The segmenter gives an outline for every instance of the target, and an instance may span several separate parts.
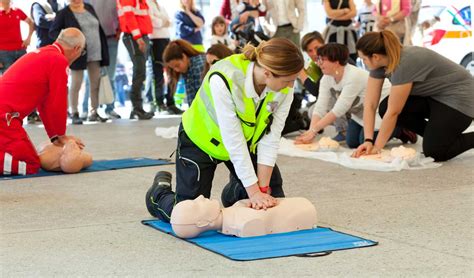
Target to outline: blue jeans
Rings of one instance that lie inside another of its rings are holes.
[[[14,63],[22,56],[26,54],[26,50],[22,49],[20,50],[0,50],[0,62],[3,66],[4,67],[0,67],[0,75],[1,75]]]
[[[364,137],[364,132],[363,127],[356,122],[352,119],[350,119],[348,125],[346,132],[346,143],[349,148],[356,148],[360,145],[364,143],[365,138]],[[390,138],[397,137],[398,134],[400,134],[400,127],[395,127],[395,128]],[[371,138],[375,141],[377,137],[378,133],[378,131],[374,131],[374,138]]]

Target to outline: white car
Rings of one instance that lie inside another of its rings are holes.
[[[423,33],[422,40],[422,45],[437,52],[458,64],[464,67],[474,75],[474,39],[472,35],[473,31],[471,16],[472,1],[460,0],[455,0],[451,1],[428,1],[432,4],[421,6],[419,22]]]

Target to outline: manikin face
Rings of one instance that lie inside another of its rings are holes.
[[[312,40],[307,46],[306,52],[311,59],[312,61],[316,62],[318,55],[317,56],[317,51],[323,44],[317,40]]]
[[[223,23],[218,23],[214,25],[214,31],[217,36],[223,36],[225,33],[226,29],[226,25]]]
[[[189,58],[185,55],[183,53],[183,58],[179,59],[175,59],[168,62],[167,65],[176,72],[179,73],[185,73],[188,71],[189,63]]]
[[[270,71],[266,70],[264,70],[265,80],[266,86],[271,89],[271,90],[276,92],[280,91],[285,88],[293,88],[294,84],[295,81],[298,75],[298,73],[292,75],[275,77]]]
[[[327,75],[334,76],[337,68],[339,68],[339,62],[332,62],[327,59],[327,57],[318,56],[318,58],[316,61],[317,63],[324,75]]]
[[[204,227],[208,225],[217,218],[220,212],[220,203],[216,200],[211,200],[204,197],[201,195],[193,200],[189,200],[183,201],[179,203],[174,207],[171,219],[171,223],[174,225],[188,225],[198,227]]]

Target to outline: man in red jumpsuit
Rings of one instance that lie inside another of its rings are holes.
[[[33,110],[37,109],[44,124],[48,136],[54,144],[61,146],[67,141],[73,139],[82,149],[83,145],[79,139],[71,136],[66,136],[67,106],[67,92],[68,66],[82,54],[85,46],[85,38],[79,29],[69,28],[62,31],[55,43],[24,55],[11,66],[0,79],[0,175],[24,175],[37,173],[40,167],[40,162],[37,152],[22,125],[23,121]]]

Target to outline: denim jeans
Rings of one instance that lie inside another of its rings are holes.
[[[0,62],[3,66],[4,67],[0,67],[0,75],[1,75],[14,63],[22,56],[26,54],[26,50],[22,49],[20,50],[11,50],[13,51],[5,50],[0,50]]]

